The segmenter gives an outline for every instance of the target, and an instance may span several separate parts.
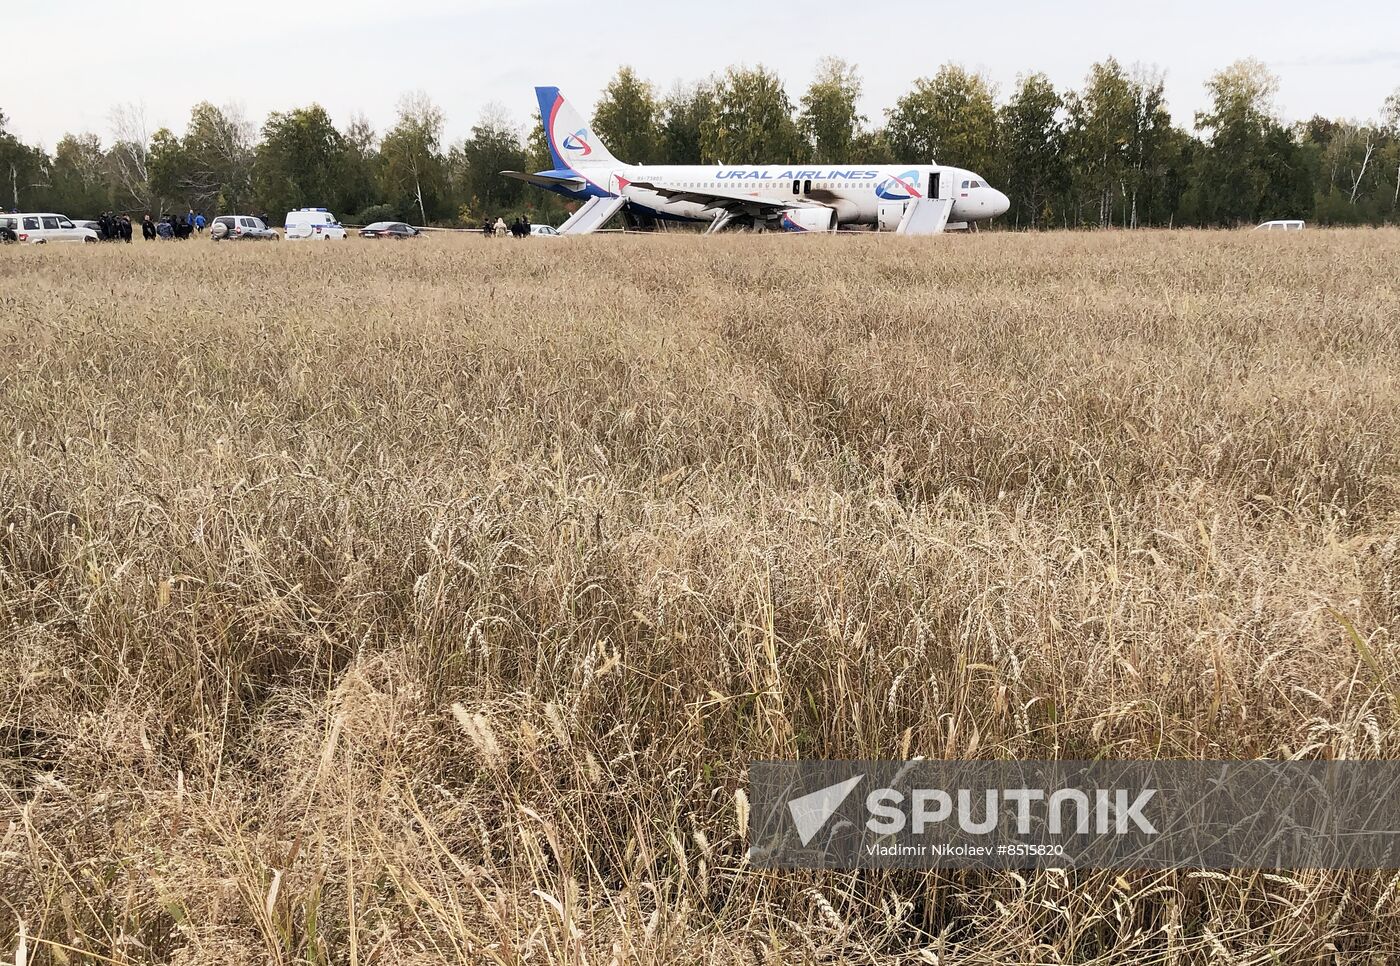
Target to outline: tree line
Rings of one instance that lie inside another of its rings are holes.
[[[1400,221],[1400,89],[1386,100],[1373,120],[1314,118],[1285,126],[1273,105],[1279,80],[1257,61],[1241,60],[1214,74],[1206,84],[1209,106],[1195,116],[1191,131],[1172,123],[1160,71],[1125,67],[1112,57],[1095,64],[1078,90],[1060,90],[1042,73],[1023,74],[1004,97],[985,76],[950,63],[919,79],[875,122],[861,114],[862,79],[853,64],[826,57],[808,88],[794,101],[778,75],[765,67],[741,67],[663,92],[625,66],[615,73],[594,109],[594,128],[619,159],[649,163],[946,163],[977,171],[1006,192],[1013,206],[1000,223],[1007,227],[1220,226],[1299,216],[1323,224],[1376,224]],[[149,132],[142,110],[128,105],[113,110],[108,142],[93,133],[66,134],[50,152],[9,135],[0,115],[0,205],[89,216],[101,211],[263,211],[276,214],[301,206],[325,205],[355,224],[391,218],[438,225],[466,224],[516,211],[544,221],[563,216],[563,199],[499,176],[500,170],[551,168],[540,117],[524,128],[500,108],[489,107],[460,142],[444,145],[444,114],[425,94],[403,97],[392,126],[380,134],[361,116],[340,129],[317,103],[272,114],[258,127],[235,105],[196,104],[182,134],[166,127]]]

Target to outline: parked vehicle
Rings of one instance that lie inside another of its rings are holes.
[[[14,243],[18,241],[17,226],[18,228],[18,216],[13,216],[0,214],[0,243]]]
[[[16,240],[23,243],[36,244],[73,242],[78,243],[89,242],[96,243],[99,239],[98,233],[89,228],[81,227],[64,215],[53,213],[17,213],[4,216],[6,220],[15,222]]]
[[[530,229],[530,233],[532,237],[544,236],[545,237],[563,237],[554,227],[543,224],[531,224]]]
[[[211,239],[215,241],[226,240],[279,240],[281,236],[275,229],[271,229],[258,217],[246,215],[229,215],[215,217],[210,232]]]
[[[1287,231],[1302,230],[1305,226],[1305,221],[1298,219],[1293,219],[1289,220],[1273,220],[1262,223],[1253,230],[1282,230]]]
[[[361,238],[380,238],[403,239],[422,236],[426,233],[405,223],[397,222],[377,222],[366,226],[358,231]]]
[[[338,222],[333,214],[326,208],[302,208],[287,213],[285,221],[286,235],[287,240],[314,240],[345,239],[347,235],[346,230]]]

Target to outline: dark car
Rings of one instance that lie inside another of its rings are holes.
[[[359,231],[360,238],[382,238],[401,239],[417,237],[425,233],[405,223],[393,222],[377,222],[366,226]]]
[[[18,241],[18,220],[15,216],[0,215],[0,243],[11,243]]]

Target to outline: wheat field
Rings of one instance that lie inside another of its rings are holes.
[[[1400,952],[1400,883],[1392,872],[771,872],[747,865],[743,832],[746,764],[770,758],[1395,758],[1399,753],[1396,623],[1400,616],[1400,230],[1310,231],[1291,235],[1211,232],[805,238],[668,236],[307,246],[188,243],[0,249],[0,960],[36,963],[314,964],[995,963],[1380,963]]]

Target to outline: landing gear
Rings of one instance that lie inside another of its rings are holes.
[[[734,212],[724,211],[705,229],[705,234],[717,233],[723,230],[734,222],[736,218]]]
[[[640,231],[654,231],[657,227],[657,220],[652,212],[648,209],[629,203],[624,207],[622,214],[624,223],[627,230]]]

